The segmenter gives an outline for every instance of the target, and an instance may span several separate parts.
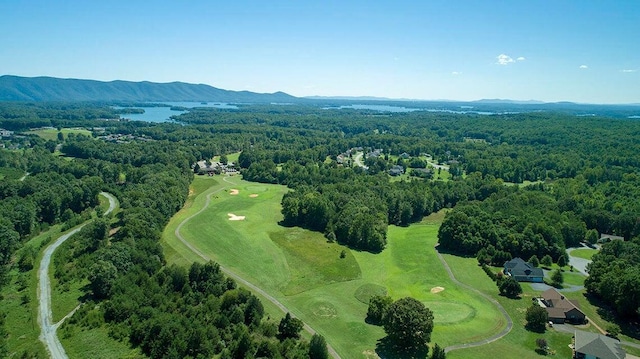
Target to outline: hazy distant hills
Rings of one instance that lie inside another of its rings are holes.
[[[196,101],[251,103],[290,102],[297,98],[282,92],[267,94],[257,93],[246,91],[232,91],[220,89],[204,84],[191,84],[180,82],[165,83],[118,81],[105,82],[92,80],[72,79],[65,79],[49,77],[24,77],[5,75],[0,77],[0,101],[129,101],[133,102],[166,101]]]

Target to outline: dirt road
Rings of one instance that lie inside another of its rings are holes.
[[[51,284],[49,276],[49,268],[52,255],[59,246],[90,222],[88,221],[69,232],[61,236],[45,250],[38,271],[38,299],[39,303],[38,314],[38,323],[41,329],[40,339],[45,345],[48,351],[53,359],[64,359],[68,358],[65,351],[56,335],[56,331],[58,327],[68,316],[64,318],[58,323],[52,323],[51,294]],[[105,192],[99,193],[109,200],[109,207],[105,214],[109,213],[115,209],[117,203],[115,197]]]

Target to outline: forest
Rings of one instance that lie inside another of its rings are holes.
[[[165,224],[185,204],[196,161],[241,151],[237,164],[245,180],[286,185],[291,189],[282,199],[283,226],[302,226],[352,248],[376,253],[384,250],[388,225],[406,226],[444,208],[450,208],[438,235],[441,248],[461,255],[476,256],[484,263],[500,265],[510,258],[552,257],[555,262],[566,256],[565,249],[583,242],[590,232],[620,235],[626,240],[604,243],[591,266],[586,288],[625,318],[637,318],[640,293],[638,246],[640,242],[640,124],[637,120],[574,116],[553,112],[483,115],[420,112],[394,113],[348,109],[328,109],[312,105],[243,105],[237,110],[199,108],[173,118],[181,123],[151,123],[114,120],[118,113],[106,104],[0,102],[0,126],[30,140],[28,148],[0,150],[0,272],[6,281],[9,271],[27,272],[33,269],[36,252],[23,244],[55,223],[71,227],[90,218],[102,190],[119,197],[122,210],[115,218],[101,218],[84,228],[78,240],[65,243],[64,255],[55,262],[55,277],[63,283],[88,278],[87,297],[96,306],[85,306],[60,330],[69,331],[87,326],[106,326],[114,339],[128,341],[151,357],[242,357],[249,351],[257,357],[307,358],[310,344],[294,334],[279,333],[278,320],[264,317],[259,300],[222,275],[215,262],[186,268],[166,266],[158,241]],[[71,134],[56,141],[41,139],[27,130],[43,126],[101,128],[90,136]],[[405,175],[393,179],[387,171],[397,165],[409,172],[426,167],[428,162],[447,167],[449,177],[434,179]],[[338,163],[338,155],[359,147],[363,153],[379,149],[380,156],[367,158],[364,165]],[[95,138],[105,134],[132,134],[149,140],[118,143]]]

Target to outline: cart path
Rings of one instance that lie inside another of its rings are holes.
[[[513,326],[513,322],[509,315],[501,304],[496,300],[490,296],[472,287],[457,280],[448,264],[438,250],[436,245],[435,251],[438,257],[448,274],[451,280],[456,284],[462,287],[478,294],[493,303],[503,315],[507,323],[506,328],[494,335],[486,339],[475,342],[451,345],[445,348],[445,352],[449,352],[455,350],[476,347],[488,344],[502,338],[510,332]]]
[[[57,323],[53,323],[51,303],[51,282],[49,276],[49,268],[52,256],[56,249],[68,239],[93,220],[89,220],[71,231],[59,237],[54,243],[47,247],[43,255],[38,271],[38,292],[37,290],[39,304],[38,313],[38,324],[41,330],[40,339],[44,344],[53,359],[67,359],[68,357],[63,347],[56,334],[57,328],[61,325],[64,320],[72,315],[78,307],[62,319]],[[108,214],[114,210],[116,206],[116,199],[112,195],[102,191],[100,194],[109,200],[109,209],[103,214]]]
[[[175,236],[187,247],[198,256],[207,261],[213,260],[196,248],[183,237],[180,232],[183,225],[190,220],[208,209],[211,200],[211,196],[224,190],[226,190],[226,186],[207,194],[204,206],[199,211],[186,218],[179,224],[174,232]],[[277,299],[262,289],[248,281],[239,275],[219,264],[221,270],[227,275],[251,290],[259,294],[279,308],[284,313],[290,313],[290,310]],[[338,353],[327,343],[327,348],[331,356],[337,359],[341,359]],[[304,329],[312,335],[318,333],[313,329],[308,324],[304,323]],[[233,185],[237,184],[228,180],[227,177],[223,177],[223,181]]]

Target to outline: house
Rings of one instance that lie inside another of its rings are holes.
[[[582,359],[624,359],[626,355],[625,351],[622,348],[619,341],[615,339],[599,334],[576,330],[574,335],[573,354],[573,358]]]
[[[401,158],[404,159],[409,159],[411,157],[408,153],[404,152],[398,156]]]
[[[545,306],[549,317],[549,321],[561,324],[567,322],[569,323],[580,324],[584,323],[586,318],[585,314],[580,310],[578,301],[569,300],[554,288],[551,288],[542,293],[542,302]]]
[[[10,137],[12,136],[14,132],[12,131],[7,130],[0,128],[0,137]]]
[[[600,239],[597,241],[601,243],[606,243],[611,241],[614,240],[620,240],[624,241],[624,237],[620,236],[613,235],[609,234],[601,234]]]
[[[521,282],[525,281],[530,282],[535,282],[542,283],[544,275],[542,269],[535,267],[529,263],[518,257],[506,262],[505,261],[503,273],[506,275],[513,277],[516,281]]]
[[[399,176],[405,173],[404,169],[405,168],[399,165],[393,165],[389,171],[389,175],[394,176]]]

